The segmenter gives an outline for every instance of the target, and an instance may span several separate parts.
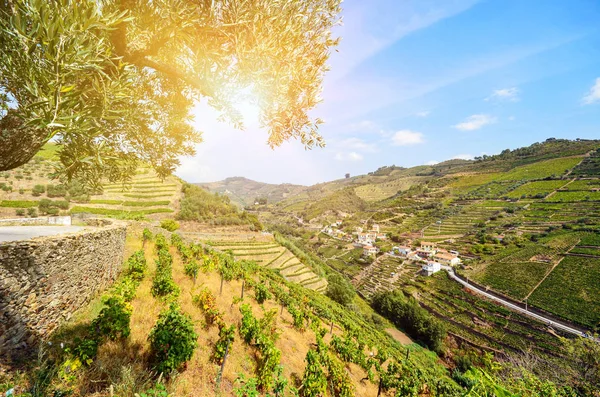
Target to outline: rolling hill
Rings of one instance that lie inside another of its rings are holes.
[[[257,199],[264,199],[268,203],[276,203],[288,197],[293,196],[303,191],[306,187],[300,185],[288,184],[271,184],[254,181],[243,177],[231,177],[221,181],[209,183],[195,183],[200,186],[210,191],[229,196],[232,202],[242,207],[250,206],[254,204]]]

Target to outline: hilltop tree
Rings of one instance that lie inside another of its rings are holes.
[[[179,164],[178,156],[194,154],[194,145],[201,141],[201,135],[190,126],[190,109],[202,98],[237,128],[243,128],[242,119],[234,104],[250,97],[261,109],[261,124],[269,130],[268,145],[275,147],[290,139],[298,139],[308,148],[324,145],[317,129],[322,120],[309,118],[308,111],[317,106],[330,49],[339,41],[332,37],[331,29],[339,20],[340,0],[304,0],[208,1],[186,0],[0,0],[0,170],[12,169],[28,162],[50,138],[61,146],[59,174],[68,179],[78,177],[93,185],[103,176],[113,180],[128,180],[141,160],[150,163],[160,175],[167,175]]]

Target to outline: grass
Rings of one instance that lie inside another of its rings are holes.
[[[576,166],[582,159],[582,157],[575,157],[573,158],[559,158],[535,163],[518,167],[504,174],[497,179],[499,181],[508,181],[531,180],[542,179],[554,176],[559,177],[565,174],[569,170]]]
[[[600,201],[600,191],[559,191],[551,197],[547,199],[550,202],[572,202],[591,201],[595,202]]]
[[[121,217],[124,216],[141,216],[158,213],[170,213],[175,212],[171,209],[165,208],[150,209],[131,211],[127,211],[112,209],[92,207],[75,206],[70,210],[71,214],[78,213],[89,213],[98,215],[115,216]]]
[[[1,201],[0,202],[0,207],[13,208],[31,208],[36,207],[39,205],[39,201],[19,200],[3,200]]]
[[[566,257],[553,271],[543,283],[534,291],[529,300],[534,305],[567,319],[589,327],[596,327],[600,325],[600,303],[597,299],[600,295],[600,259],[573,257]]]
[[[90,203],[93,204],[97,204],[118,205],[136,207],[164,206],[170,204],[170,201],[166,200],[160,201],[133,201],[111,200],[107,200],[101,199],[103,200],[91,200]]]
[[[537,181],[528,183],[519,187],[507,194],[508,197],[513,198],[521,198],[522,196],[531,197],[538,195],[546,196],[550,193],[564,186],[568,182],[561,180],[553,180],[549,181]]]
[[[124,197],[133,198],[138,198],[147,199],[165,197],[170,197],[173,195],[171,194],[123,194]]]
[[[477,278],[478,282],[498,291],[517,299],[523,299],[539,282],[550,268],[553,264],[536,262],[496,262],[487,265],[484,272],[483,276]]]

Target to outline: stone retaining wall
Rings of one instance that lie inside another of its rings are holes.
[[[114,281],[123,262],[126,233],[126,225],[114,225],[87,230],[71,235],[46,237],[23,241],[0,243],[0,364],[6,364],[23,357],[62,323],[70,318],[74,312],[88,302],[96,294]]]

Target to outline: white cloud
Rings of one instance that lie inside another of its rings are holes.
[[[515,102],[519,100],[519,96],[520,90],[516,87],[507,88],[495,90],[493,92],[489,97],[485,98],[485,101],[494,101],[492,100],[501,101],[506,101]]]
[[[509,121],[513,121],[517,119],[516,118],[515,116],[509,116],[508,119]]]
[[[592,104],[596,102],[600,101],[600,78],[596,78],[594,85],[591,88],[589,92],[582,100],[583,104],[587,105],[588,104]]]
[[[486,125],[495,123],[497,119],[492,116],[484,114],[477,114],[470,116],[464,121],[453,126],[455,128],[462,131],[472,131],[477,130],[481,128]]]
[[[423,117],[423,118],[428,116],[432,112],[428,111],[421,111],[414,114],[418,117]]]
[[[425,165],[429,165],[429,166],[438,164],[439,162],[440,161],[432,160],[427,162],[426,161]]]
[[[395,146],[406,146],[424,143],[424,135],[419,132],[408,130],[401,130],[394,133],[392,137],[392,141]]]
[[[359,138],[352,137],[344,140],[340,142],[340,146],[345,148],[368,152],[372,153],[377,151],[377,145],[374,143],[369,143]]]
[[[342,152],[338,152],[335,156],[334,159],[338,161],[350,161],[354,162],[363,160],[363,156],[361,154],[354,152],[350,152],[346,153]]]

